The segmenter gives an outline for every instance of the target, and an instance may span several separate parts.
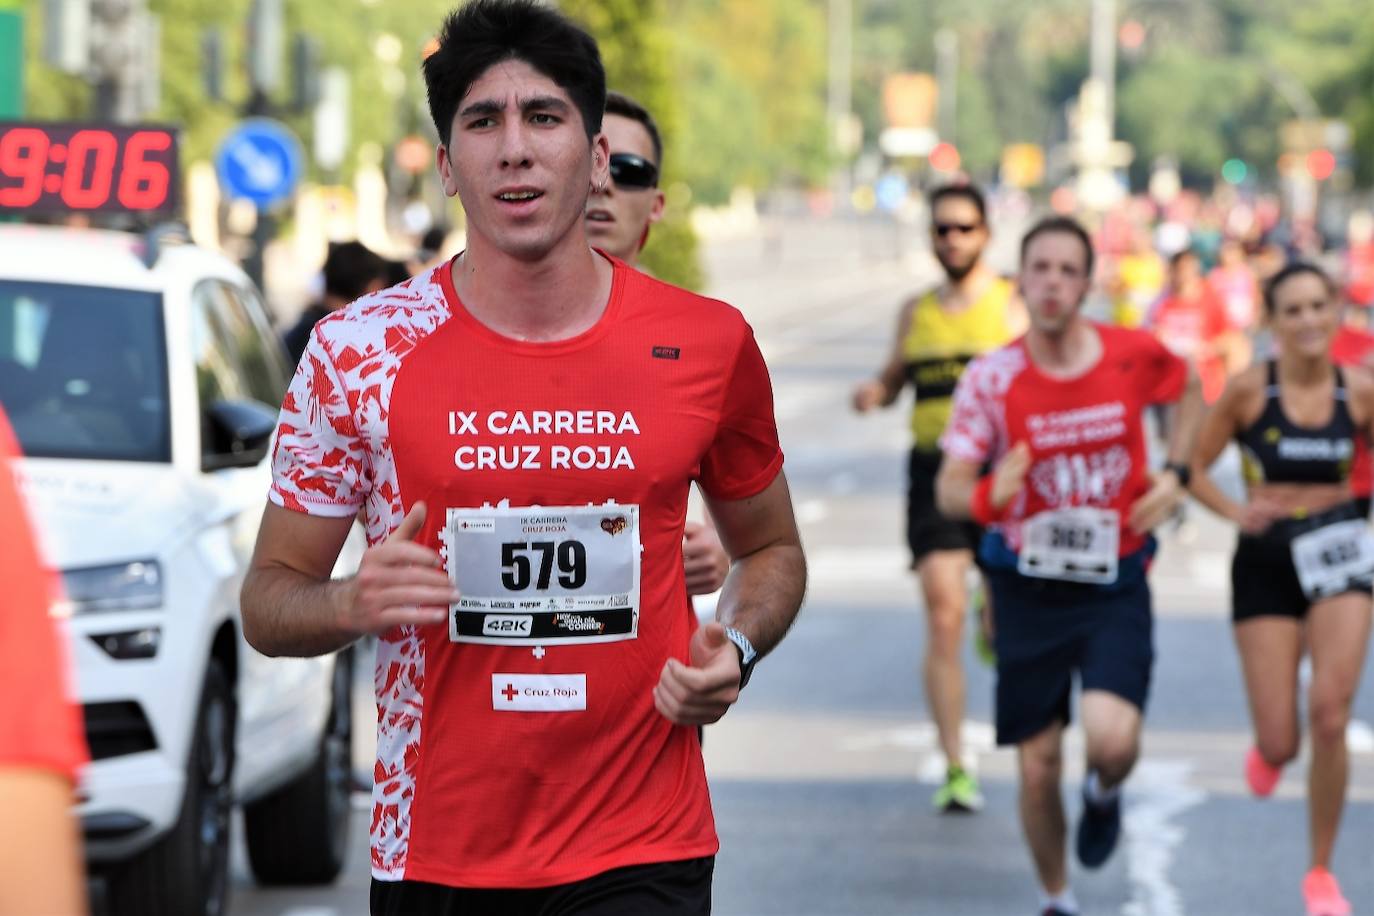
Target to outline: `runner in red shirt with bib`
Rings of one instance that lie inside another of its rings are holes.
[[[589,192],[609,180],[609,150],[601,124],[606,84],[595,42],[563,16],[536,0],[476,0],[450,16],[424,69],[440,144],[435,157],[446,193],[460,197],[467,216],[468,249],[450,262],[319,321],[283,405],[270,498],[243,598],[245,637],[268,655],[331,652],[365,633],[377,633],[378,755],[373,793],[371,910],[375,914],[437,913],[692,916],[708,913],[716,840],[697,728],[726,714],[759,658],[780,641],[799,609],[806,569],[782,469],[768,373],[748,325],[734,308],[658,282],[589,247],[583,219]],[[713,622],[697,629],[688,608],[681,549],[689,485],[698,482],[733,562]],[[360,509],[370,545],[353,580],[328,581],[339,549]]]
[[[1169,516],[1184,494],[1187,459],[1203,410],[1199,381],[1184,362],[1146,332],[1095,324],[1079,314],[1092,274],[1093,247],[1085,230],[1072,219],[1057,216],[1036,224],[1023,239],[1019,287],[1032,321],[1024,338],[972,362],[958,384],[952,418],[941,443],[946,457],[936,486],[940,510],[950,517],[971,518],[988,528],[978,554],[993,596],[997,654],[996,725],[998,742],[1019,747],[1023,823],[1042,887],[1041,914],[1076,914],[1065,865],[1065,822],[1060,793],[1062,733],[1068,722],[1073,675],[1081,679],[1088,776],[1076,839],[1077,857],[1090,868],[1106,861],[1120,836],[1120,787],[1135,763],[1153,661],[1151,598],[1145,572],[1155,547],[1149,531]],[[1153,404],[1177,404],[1164,472],[1148,472],[1142,413]]]

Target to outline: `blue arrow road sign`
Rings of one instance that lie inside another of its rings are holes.
[[[270,119],[251,119],[243,122],[222,141],[215,155],[216,170],[221,184],[228,197],[249,199],[261,210],[291,195],[302,174],[302,156],[299,141],[284,124]]]

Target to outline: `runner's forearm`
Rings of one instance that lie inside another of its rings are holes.
[[[884,394],[881,404],[885,407],[889,406],[896,402],[906,384],[906,379],[904,367],[900,362],[892,361],[887,364],[877,378],[876,381],[884,387]]]
[[[1206,405],[1202,397],[1200,380],[1195,373],[1190,373],[1188,382],[1180,399],[1172,408],[1170,431],[1166,454],[1168,464],[1189,464],[1196,441],[1206,410]]]
[[[244,634],[250,645],[267,656],[313,657],[331,653],[352,643],[359,635],[345,629],[340,622],[344,617],[340,609],[351,586],[350,580],[318,580],[292,569],[277,567],[255,567],[246,578],[241,597]]]
[[[1222,517],[1238,523],[1244,508],[1225,495],[1212,478],[1210,474],[1194,465],[1189,490],[1192,496],[1205,507]]]
[[[734,561],[717,606],[717,619],[723,624],[740,630],[746,635],[761,657],[769,653],[782,639],[794,621],[800,609],[806,582],[806,561],[799,543],[782,543],[769,546]]]
[[[966,520],[971,518],[973,493],[979,481],[976,467],[971,467],[971,471],[956,465],[947,457],[936,481],[936,508],[944,518]]]

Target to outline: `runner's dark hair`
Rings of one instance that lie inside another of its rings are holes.
[[[1186,247],[1169,256],[1168,263],[1170,268],[1176,268],[1182,262],[1189,259],[1200,261],[1197,252],[1190,247]]]
[[[450,13],[441,27],[437,49],[422,63],[430,112],[442,144],[449,145],[454,117],[470,88],[491,66],[513,59],[527,63],[567,92],[579,112],[589,141],[599,132],[606,98],[605,74],[597,43],[581,26],[538,0],[473,0]]]
[[[947,199],[959,199],[966,200],[977,209],[981,223],[986,223],[986,204],[984,196],[980,190],[973,184],[948,184],[940,186],[931,191],[928,196],[928,205],[932,214],[940,202]]]
[[[1048,234],[1065,234],[1072,235],[1080,241],[1084,249],[1086,258],[1085,275],[1092,278],[1095,256],[1092,241],[1088,232],[1078,221],[1068,216],[1057,215],[1043,218],[1034,225],[1022,238],[1020,252],[1022,262],[1024,262],[1030,243],[1038,236]]]
[[[322,270],[325,292],[333,295],[345,302],[351,302],[362,296],[376,281],[388,278],[387,263],[383,258],[358,241],[330,243]]]
[[[1277,307],[1276,295],[1279,287],[1289,279],[1302,275],[1311,275],[1317,277],[1324,285],[1329,295],[1336,297],[1338,288],[1326,271],[1316,264],[1306,261],[1292,261],[1284,266],[1267,281],[1264,288],[1264,302],[1266,314],[1271,317],[1276,313]]]
[[[659,130],[652,116],[641,104],[628,96],[616,91],[608,91],[606,98],[605,113],[617,115],[640,123],[650,136],[654,150],[654,163],[662,172],[662,158],[663,148]]]

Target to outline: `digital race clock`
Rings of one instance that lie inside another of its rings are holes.
[[[170,215],[176,209],[179,175],[176,130],[159,126],[58,123],[0,122],[0,213],[54,214],[61,213],[122,212],[158,216]]]

